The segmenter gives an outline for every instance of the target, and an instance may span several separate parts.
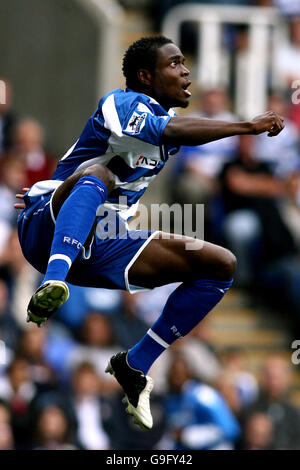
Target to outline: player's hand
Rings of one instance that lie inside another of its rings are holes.
[[[284,127],[284,119],[273,111],[268,111],[263,114],[256,117],[252,120],[253,130],[252,134],[256,135],[260,134],[264,132],[268,132],[269,137],[277,136],[281,132]]]
[[[22,191],[25,193],[23,194],[16,194],[16,198],[19,199],[25,200],[24,199],[24,195],[30,188],[25,188],[27,187],[23,188],[22,187]],[[14,206],[15,209],[24,209],[25,207],[25,203],[23,202],[21,203],[15,203]]]

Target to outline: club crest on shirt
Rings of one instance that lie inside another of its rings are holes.
[[[144,127],[146,118],[147,117],[147,113],[139,114],[135,112],[134,112],[131,117],[128,123],[126,130],[126,132],[134,134],[139,134],[143,127]]]

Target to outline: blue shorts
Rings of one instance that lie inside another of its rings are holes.
[[[129,230],[126,223],[114,211],[114,216],[117,220],[116,229],[113,237],[106,236],[102,229],[104,217],[111,211],[105,210],[104,216],[98,217],[89,259],[84,258],[81,252],[72,265],[66,280],[69,283],[80,286],[128,290],[130,293],[145,289],[129,284],[128,271],[145,247],[157,233],[156,231]],[[32,266],[42,273],[46,273],[55,226],[55,221],[51,205],[51,199],[53,192],[51,193],[25,199],[26,206],[18,218],[18,231],[20,243],[24,256]]]

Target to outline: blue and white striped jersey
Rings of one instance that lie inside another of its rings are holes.
[[[165,408],[168,432],[172,437],[174,430],[181,430],[180,441],[173,440],[173,445],[174,449],[203,450],[228,450],[233,448],[240,435],[240,428],[239,423],[220,392],[213,388],[205,384],[192,380],[188,380],[183,386],[180,393],[168,395],[165,400]]]
[[[119,211],[122,218],[127,218],[135,213],[140,198],[147,188],[150,182],[154,179],[164,166],[169,154],[176,153],[180,148],[168,147],[162,143],[162,134],[171,117],[175,115],[173,110],[167,112],[159,103],[149,96],[127,89],[117,89],[105,95],[100,101],[97,109],[88,121],[81,135],[77,141],[60,160],[52,179],[62,181],[75,172],[95,163],[101,163],[111,170],[116,178],[116,187],[110,194],[104,206]]]

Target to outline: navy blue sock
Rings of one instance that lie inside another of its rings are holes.
[[[83,176],[74,186],[69,196],[62,205],[57,217],[54,235],[47,270],[44,278],[43,283],[48,280],[60,280],[64,281],[73,262],[81,252],[82,247],[88,236],[95,220],[98,207],[105,202],[107,195],[107,188],[101,180],[94,176]]]
[[[232,284],[233,280],[229,281],[207,280],[198,280],[192,283],[182,283],[169,297],[162,313],[152,327],[146,334],[128,353],[128,361],[129,365],[136,369],[141,370],[146,374],[153,363],[161,353],[177,339],[183,337],[191,331],[215,306],[222,298]]]

